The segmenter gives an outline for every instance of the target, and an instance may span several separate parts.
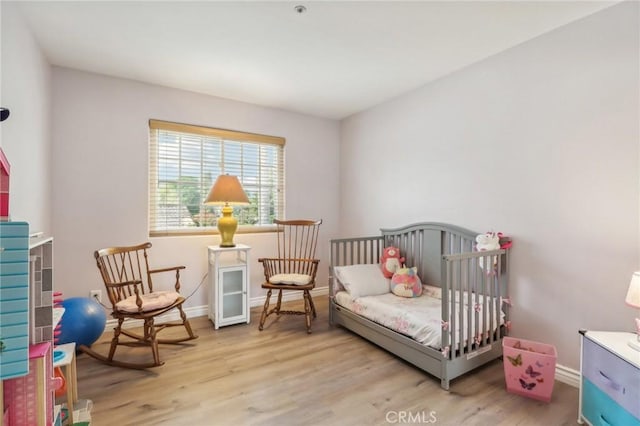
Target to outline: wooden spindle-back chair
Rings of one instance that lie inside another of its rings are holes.
[[[258,329],[263,330],[266,318],[272,314],[305,315],[307,332],[311,334],[311,320],[317,316],[315,308],[310,292],[315,286],[315,280],[319,261],[316,257],[316,249],[319,231],[322,220],[274,220],[277,227],[277,257],[257,259],[263,264],[265,280],[261,287],[268,290]],[[281,310],[282,295],[284,290],[303,291],[304,311],[286,310]],[[275,307],[269,310],[270,299],[273,290],[278,290],[278,298]]]
[[[151,246],[151,242],[134,246],[105,248],[94,252],[97,265],[105,286],[107,295],[112,306],[111,314],[117,321],[108,356],[104,356],[85,346],[78,347],[84,352],[108,364],[128,368],[144,369],[165,364],[160,360],[158,343],[178,343],[198,338],[193,332],[182,307],[186,299],[180,293],[180,271],[186,267],[180,266],[158,269],[149,269],[148,255],[147,251]],[[147,346],[151,349],[153,361],[145,363],[135,363],[118,360],[114,358],[118,345],[137,346]],[[154,274],[175,271],[175,283],[169,291],[161,291],[155,288],[152,278]],[[157,339],[157,333],[166,327],[184,326],[187,336],[175,339]],[[155,318],[174,309],[178,311],[181,320],[155,324]],[[144,331],[140,334],[122,328],[126,320],[142,320]],[[133,341],[121,341],[121,334],[130,337]]]

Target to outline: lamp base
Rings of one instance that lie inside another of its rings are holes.
[[[635,318],[635,322],[636,332],[635,339],[630,339],[628,342],[628,346],[629,346],[633,349],[640,352],[640,318]]]
[[[238,226],[236,218],[232,216],[233,208],[226,204],[222,209],[222,216],[218,220],[217,226],[220,233],[221,239],[220,247],[236,247],[233,241],[233,237]]]

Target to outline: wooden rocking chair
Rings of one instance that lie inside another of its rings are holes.
[[[108,356],[104,356],[84,345],[80,345],[79,349],[91,356],[110,365],[127,368],[142,369],[164,365],[164,362],[160,360],[158,343],[174,344],[198,338],[196,337],[182,308],[185,298],[179,294],[180,286],[180,271],[186,267],[181,266],[159,269],[149,269],[147,251],[151,246],[151,242],[135,246],[107,248],[95,251],[94,255],[110,301],[112,305],[112,315],[117,321]],[[116,360],[114,356],[118,345],[135,346],[148,346],[151,350],[154,361],[145,363],[134,363]],[[176,282],[171,291],[158,291],[153,287],[152,274],[175,271]],[[156,334],[166,327],[183,326],[186,330],[187,336],[175,339],[159,339]],[[177,308],[181,320],[157,325],[153,323],[155,318]],[[131,320],[143,320],[143,335],[137,334],[123,328],[124,321]],[[135,340],[120,341],[122,334]]]
[[[292,220],[288,221],[274,220],[277,227],[278,252],[276,258],[261,258],[257,260],[263,264],[265,280],[261,287],[268,290],[258,330],[263,330],[266,318],[273,313],[277,315],[285,314],[292,315],[305,315],[307,332],[311,334],[311,325],[312,317],[316,318],[316,310],[310,292],[315,286],[315,281],[319,260],[315,259],[315,255],[319,229],[322,220],[317,221],[307,220]],[[281,310],[281,306],[283,290],[303,291],[304,311]],[[278,298],[275,307],[269,310],[270,299],[273,290],[278,290]]]

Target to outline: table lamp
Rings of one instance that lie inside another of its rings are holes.
[[[234,247],[233,238],[238,226],[237,220],[233,215],[233,209],[230,205],[246,205],[250,203],[237,177],[226,174],[218,176],[203,204],[212,205],[223,205],[222,212],[222,217],[218,218],[217,227],[221,236],[221,240],[220,247]]]
[[[626,304],[630,306],[635,308],[640,309],[640,272],[634,272],[629,287],[625,300]],[[640,351],[640,318],[635,318],[636,333],[636,337],[629,340],[628,345],[637,351]]]

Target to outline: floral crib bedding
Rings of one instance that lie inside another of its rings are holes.
[[[442,332],[450,332],[448,327],[443,327],[442,316],[442,301],[440,295],[441,288],[427,285],[423,285],[423,296],[411,298],[399,297],[391,293],[353,298],[347,291],[340,291],[335,294],[335,300],[338,304],[354,313],[411,338],[424,345],[441,350]],[[502,304],[495,298],[485,304],[483,296],[472,295],[471,300],[475,301],[470,305],[465,301],[470,300],[468,292],[463,292],[464,307],[462,328],[458,323],[455,332],[455,338],[458,342],[460,337],[459,329],[463,330],[463,341],[467,342],[468,324],[469,316],[472,323],[471,329],[475,329],[476,317],[479,324],[478,329],[487,332],[493,331],[503,324],[505,315],[500,308]],[[455,319],[459,321],[459,310],[456,303]],[[460,292],[456,290],[456,300],[459,300]],[[493,323],[494,330],[488,330]],[[500,313],[500,323],[496,320]],[[491,310],[491,302],[494,306]]]

